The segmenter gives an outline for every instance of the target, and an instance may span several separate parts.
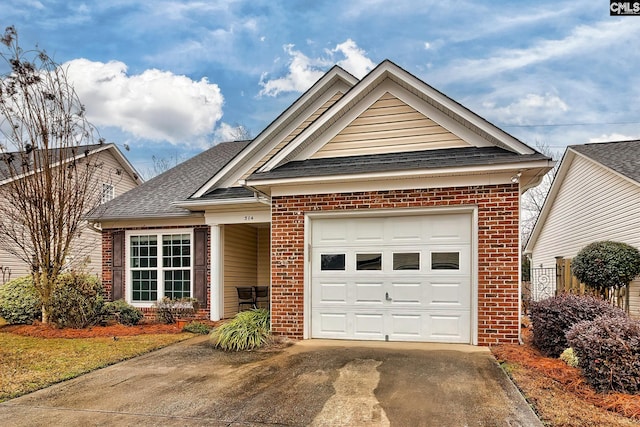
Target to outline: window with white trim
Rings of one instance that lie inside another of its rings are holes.
[[[113,184],[107,183],[102,183],[102,188],[101,203],[106,203],[114,198],[114,188]]]
[[[192,285],[192,250],[193,238],[191,230],[161,230],[157,232],[148,232],[132,233],[128,235],[127,239],[128,290],[127,294],[129,301],[133,303],[150,304],[165,297],[173,299],[188,298],[192,297],[193,292]]]

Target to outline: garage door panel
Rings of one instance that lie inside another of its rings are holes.
[[[353,314],[354,335],[357,337],[371,339],[382,339],[384,332],[384,317],[382,313],[359,313],[357,312]]]
[[[435,308],[439,306],[443,306],[470,307],[470,303],[469,284],[467,280],[455,281],[440,281],[434,278],[434,281],[429,281],[427,305]]]
[[[346,313],[317,312],[316,317],[317,321],[315,326],[317,329],[313,331],[314,335],[325,336],[347,337],[347,317]]]
[[[351,220],[347,222],[349,229],[353,234],[352,242],[356,244],[361,244],[382,243],[384,240],[384,232],[383,227],[380,226],[380,219],[376,218],[369,218],[367,219]]]
[[[319,338],[449,342],[470,342],[471,320],[471,215],[466,214],[393,217],[312,219],[311,224],[311,336]]]
[[[316,303],[335,304],[347,304],[347,283],[319,283],[320,292],[318,292],[319,299]]]
[[[429,333],[429,339],[435,341],[458,342],[469,342],[470,336],[468,325],[470,321],[470,317],[468,312],[436,312],[428,314],[427,322],[427,326]]]
[[[436,215],[429,217],[429,233],[428,242],[431,243],[453,242],[460,243],[470,243],[471,227],[470,216],[465,214],[460,215]]]
[[[383,282],[371,283],[373,282],[355,282],[353,287],[355,291],[354,299],[354,304],[369,304],[382,305],[384,296],[384,286]]]
[[[391,299],[391,306],[398,305],[420,306],[424,300],[424,287],[421,282],[415,282],[411,283],[405,282],[391,282],[391,288],[389,294]]]
[[[425,237],[425,231],[423,226],[424,220],[420,217],[408,217],[400,221],[394,221],[396,218],[386,218],[386,222],[392,222],[389,226],[385,227],[385,241],[392,244],[396,244],[419,243],[423,241]]]
[[[419,341],[423,334],[423,323],[424,314],[420,313],[401,313],[393,312],[389,315],[391,324],[389,328],[391,332],[389,338],[391,340],[404,340]]]

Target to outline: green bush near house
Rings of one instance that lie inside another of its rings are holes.
[[[192,322],[188,324],[183,328],[183,332],[188,332],[203,335],[209,334],[212,328],[210,326],[200,322]]]
[[[60,327],[82,328],[96,324],[100,321],[104,302],[102,285],[96,277],[91,275],[74,273],[63,273],[55,288],[52,297],[50,320]],[[41,302],[32,280],[32,276],[24,276],[13,280],[0,287],[0,316],[10,324],[30,324],[41,318]]]
[[[267,343],[270,337],[270,332],[269,311],[265,309],[255,309],[248,311],[240,312],[230,321],[216,328],[211,332],[209,340],[216,348],[220,348],[226,351],[243,351],[255,349],[260,347]]]
[[[143,319],[143,314],[141,310],[129,304],[122,299],[105,303],[102,310],[103,317],[112,318],[120,324],[130,326],[138,324]]]
[[[50,316],[52,321],[60,327],[83,328],[100,323],[104,304],[103,289],[102,285],[96,276],[71,272],[60,275],[52,297],[52,304]]]
[[[581,250],[572,261],[572,272],[580,281],[604,294],[605,290],[609,288],[619,288],[627,286],[632,280],[640,274],[640,251],[634,247],[624,243],[611,241],[600,241],[588,245]]]
[[[30,324],[41,318],[41,302],[30,276],[25,276],[10,281],[0,287],[0,315],[8,324]]]

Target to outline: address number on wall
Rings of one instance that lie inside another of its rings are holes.
[[[254,216],[252,215],[246,215],[243,217],[244,221],[252,221],[254,220]]]

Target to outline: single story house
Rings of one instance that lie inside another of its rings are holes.
[[[567,148],[534,229],[525,249],[525,254],[531,258],[532,268],[553,268],[556,264],[556,257],[573,258],[584,246],[597,241],[609,240],[623,242],[640,249],[640,151],[640,140],[572,145]],[[631,315],[640,316],[640,280],[635,280],[629,286],[629,307]]]
[[[251,141],[223,142],[110,202],[92,220],[103,229],[103,282],[112,299],[123,298],[146,311],[162,296],[198,298],[205,315],[214,320],[233,316],[238,310],[236,286],[270,286],[271,332],[297,339],[315,338],[468,343],[482,345],[519,342],[520,275],[519,204],[521,194],[540,180],[553,164],[552,160],[483,119],[387,59],[360,80],[337,66],[331,69]]]
[[[115,144],[107,144],[94,144],[81,146],[74,150],[67,149],[68,155],[63,153],[64,162],[88,156],[91,162],[99,163],[101,167],[97,169],[93,176],[93,185],[88,196],[97,199],[88,203],[92,208],[101,203],[105,203],[126,192],[136,187],[142,182],[137,172]],[[67,261],[67,269],[79,269],[88,273],[100,276],[102,272],[102,254],[101,245],[102,237],[100,231],[85,223],[81,228],[79,236],[73,241],[71,251]],[[0,285],[11,279],[31,274],[31,267],[15,254],[17,246],[10,242],[4,242],[0,249]],[[6,162],[0,159],[0,202],[2,202],[2,191],[8,188],[7,184],[13,181]],[[3,153],[10,157],[13,153]],[[21,158],[18,153],[15,158]]]

